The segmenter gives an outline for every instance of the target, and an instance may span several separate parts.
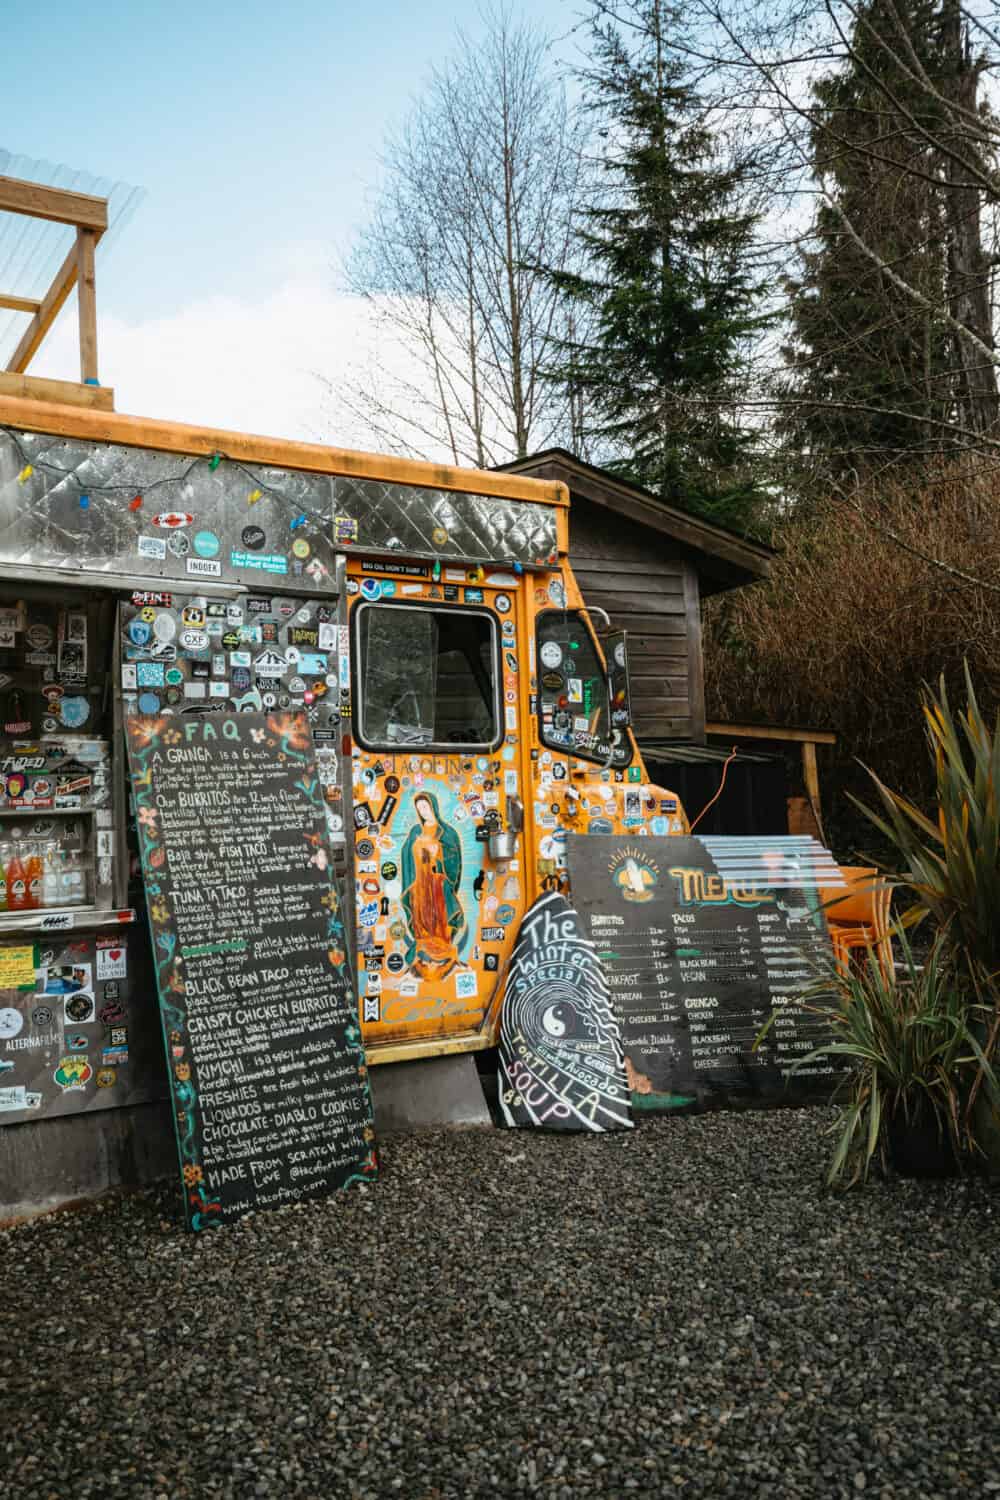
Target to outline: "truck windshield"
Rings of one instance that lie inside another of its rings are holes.
[[[419,605],[360,604],[354,611],[358,698],[355,726],[358,742],[370,749],[396,749],[406,746],[450,747],[470,749],[495,747],[502,737],[497,689],[497,643],[495,623],[486,612],[427,608]]]
[[[579,611],[545,611],[537,617],[538,695],[541,740],[547,747],[620,768],[631,760],[631,744],[627,735],[611,727],[605,669],[585,619]]]

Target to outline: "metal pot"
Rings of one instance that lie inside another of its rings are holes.
[[[495,833],[490,833],[488,841],[488,847],[490,858],[498,862],[506,862],[513,858],[516,852],[517,836],[511,829]]]

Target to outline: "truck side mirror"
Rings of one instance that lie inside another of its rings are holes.
[[[606,636],[602,642],[606,657],[608,681],[608,698],[610,709],[610,723],[612,728],[623,729],[632,724],[626,631],[617,631]]]

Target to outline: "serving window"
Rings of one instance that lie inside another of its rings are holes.
[[[431,608],[420,604],[361,603],[352,611],[357,691],[354,734],[361,745],[369,749],[397,750],[409,746],[449,749],[494,749],[504,738],[499,695],[499,647],[495,620],[487,611]]]
[[[607,673],[582,612],[574,610],[554,610],[541,613],[536,620],[536,646],[538,657],[538,704],[541,740],[546,747],[619,768],[631,761],[631,744],[627,735],[611,726]]]

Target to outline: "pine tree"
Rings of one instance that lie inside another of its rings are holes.
[[[585,309],[589,342],[562,341],[556,376],[579,394],[586,416],[582,432],[592,451],[614,471],[648,488],[663,500],[742,530],[751,524],[765,498],[754,463],[757,432],[733,415],[735,390],[750,335],[760,327],[759,294],[747,270],[756,217],[737,208],[741,172],[718,164],[718,144],[704,122],[705,110],[674,42],[680,38],[680,14],[661,0],[625,0],[611,20],[601,0],[594,0],[592,65],[584,75],[589,105],[602,117],[606,190],[582,212],[578,233],[584,272],[553,277],[570,303]]]
[[[965,445],[965,437],[949,424],[968,425],[958,379],[964,355],[940,313],[955,301],[954,250],[957,223],[964,239],[978,239],[978,216],[969,224],[969,206],[957,215],[938,143],[953,137],[944,101],[954,89],[954,61],[945,45],[941,8],[925,0],[869,0],[857,10],[845,66],[813,88],[816,105],[811,134],[814,172],[835,204],[820,203],[798,277],[788,282],[791,304],[791,338],[783,352],[789,372],[779,392],[788,404],[779,425],[789,448],[804,456],[820,484],[850,475],[861,480],[889,462],[917,462],[930,453],[949,453]],[[849,233],[844,216],[863,241],[868,254]]]

